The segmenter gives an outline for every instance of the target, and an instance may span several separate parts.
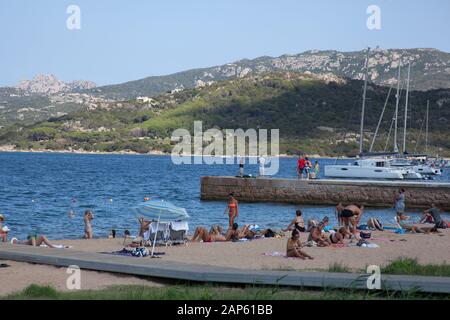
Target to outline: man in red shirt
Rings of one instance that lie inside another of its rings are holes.
[[[302,157],[301,156],[298,160],[297,165],[297,169],[300,179],[303,179],[303,175],[305,170],[306,162],[306,160]]]

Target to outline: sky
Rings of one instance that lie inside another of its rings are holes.
[[[120,83],[155,75],[163,75],[190,69],[224,64],[245,58],[294,54],[309,50],[333,49],[343,51],[361,50],[368,46],[386,48],[435,48],[450,53],[450,0],[292,0],[137,0],[130,1],[110,0],[0,0],[0,86],[12,86],[24,79],[30,79],[38,74],[54,74],[65,82],[80,79],[93,81],[100,85]],[[371,5],[377,5],[380,9],[381,29],[369,30],[366,23],[369,16],[366,9]],[[79,20],[73,18],[72,12],[66,13],[69,5],[76,5],[80,10]],[[80,21],[79,28],[71,29],[67,27],[67,19],[72,22]]]

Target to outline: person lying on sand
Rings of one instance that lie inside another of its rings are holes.
[[[316,242],[319,247],[325,247],[330,245],[331,244],[330,239],[325,236],[323,232],[324,223],[320,222],[317,226],[312,228],[309,235],[308,240],[308,241],[312,241]]]
[[[281,230],[284,231],[291,231],[294,229],[296,229],[300,231],[301,232],[306,232],[304,219],[303,219],[301,210],[297,210],[296,212],[296,216],[291,222],[286,229]]]
[[[201,242],[199,241],[208,242],[220,242],[227,241],[226,238],[220,233],[224,230],[219,226],[216,226],[211,228],[209,232],[206,228],[202,227],[197,227],[191,241],[196,242]]]
[[[435,233],[441,233],[437,230],[436,226],[432,227],[422,227],[411,225],[404,223],[404,220],[408,220],[400,218],[405,216],[397,216],[395,219],[398,225],[398,227],[412,233],[422,233],[426,234]]]
[[[287,244],[287,257],[293,257],[300,258],[304,260],[307,258],[312,259],[310,260],[315,259],[303,251],[301,250],[302,246],[302,244],[300,240],[300,232],[296,229],[295,228],[292,232],[292,236],[288,239]]]
[[[331,244],[343,244],[344,242],[345,237],[347,233],[346,228],[342,227],[336,232],[332,233],[330,233],[329,239]]]
[[[26,241],[20,241],[16,239],[13,239],[12,244],[18,244],[35,246],[39,246],[42,244],[44,244],[51,248],[55,248],[50,242],[47,238],[46,236],[42,235],[34,234],[32,234],[28,236]]]
[[[239,239],[240,239],[245,237],[249,229],[249,225],[243,226],[245,227],[241,230],[238,229],[238,224],[236,223],[234,223],[231,228],[227,231],[226,236],[225,234],[226,241],[234,241],[232,242],[239,241]]]
[[[369,218],[367,222],[367,227],[372,230],[375,230],[384,231],[383,227],[379,220],[375,218]]]

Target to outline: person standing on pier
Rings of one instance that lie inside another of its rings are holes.
[[[259,158],[259,174],[262,178],[265,174],[265,164],[266,160],[262,154]]]
[[[225,214],[228,210],[229,218],[229,228],[231,228],[235,222],[235,220],[238,216],[238,201],[235,199],[234,194],[235,193],[229,193],[228,198],[229,200],[228,205],[224,213]]]
[[[240,158],[239,167],[239,176],[242,177],[244,176],[244,168],[245,158],[241,156]]]
[[[297,171],[300,179],[303,179],[303,175],[305,170],[306,162],[306,161],[302,156],[300,157],[299,158],[297,164]]]

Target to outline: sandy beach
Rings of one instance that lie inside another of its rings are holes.
[[[450,252],[449,248],[450,230],[446,229],[439,234],[396,234],[392,231],[372,232],[372,237],[369,241],[378,245],[380,248],[365,248],[357,247],[351,242],[347,247],[309,248],[303,249],[314,257],[314,261],[265,255],[276,252],[285,253],[287,238],[271,238],[235,243],[194,243],[190,242],[186,245],[180,245],[169,247],[157,247],[157,252],[164,252],[163,260],[168,261],[201,264],[213,266],[220,266],[256,270],[307,270],[311,271],[326,270],[334,263],[338,263],[354,271],[360,271],[368,265],[385,265],[390,261],[400,257],[408,257],[417,259],[420,264],[441,264],[450,262]],[[11,266],[7,268],[0,268],[0,276],[2,280],[0,288],[0,295],[11,293],[22,289],[33,283],[50,285],[62,291],[66,290],[66,269],[62,268],[9,261],[0,261]],[[83,280],[82,289],[100,289],[111,285],[128,284],[136,284],[154,286],[164,285],[160,282],[131,276],[83,270],[82,274]],[[70,246],[72,248],[55,250],[72,250],[94,252],[111,252],[121,250],[123,246],[123,239],[117,239],[71,240],[52,240],[52,243]],[[303,232],[301,240],[306,240],[307,234]],[[148,264],[152,261],[149,257],[138,259],[148,259]]]

